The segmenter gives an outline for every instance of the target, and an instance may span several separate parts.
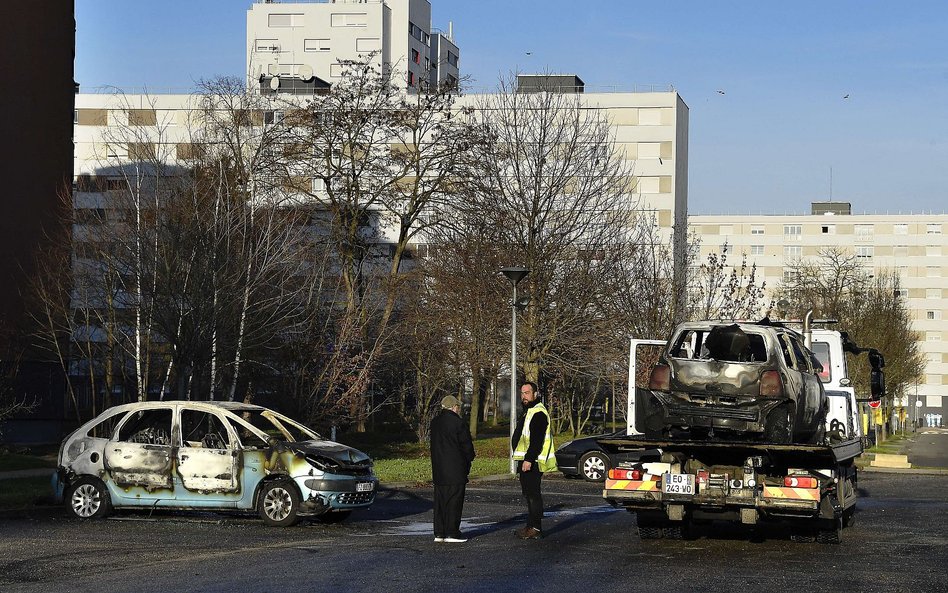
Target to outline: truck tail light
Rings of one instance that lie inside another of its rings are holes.
[[[662,364],[658,364],[652,370],[650,375],[649,390],[666,391],[670,390],[670,369],[668,365]]]
[[[773,397],[783,395],[784,390],[782,380],[779,371],[773,370],[769,370],[762,373],[759,384],[759,395],[763,397]]]
[[[610,469],[608,473],[609,479],[618,480],[632,480],[637,481],[642,479],[644,472],[640,469],[634,469],[630,470],[626,469]]]
[[[786,476],[784,480],[784,487],[807,488],[818,488],[818,481],[815,477],[807,476]]]
[[[699,484],[705,484],[709,481],[710,473],[708,470],[699,470],[697,473],[697,480]]]

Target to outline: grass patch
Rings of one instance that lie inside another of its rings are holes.
[[[0,480],[0,510],[21,509],[35,507],[38,499],[51,496],[51,487],[50,476],[37,476],[35,477],[16,478]]]
[[[42,455],[42,456],[24,454],[20,453],[0,453],[0,471],[12,471],[29,469],[54,468],[56,464],[55,456]]]
[[[432,478],[430,457],[402,459],[380,459],[375,462],[374,470],[382,483],[410,482],[415,483],[430,483]],[[477,457],[473,463],[470,476],[477,477],[507,473],[509,469],[509,460],[506,456],[502,458],[494,457]]]

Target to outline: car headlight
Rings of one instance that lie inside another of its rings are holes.
[[[331,473],[337,471],[340,466],[333,460],[327,457],[311,455],[307,455],[305,458],[308,463],[318,470]]]

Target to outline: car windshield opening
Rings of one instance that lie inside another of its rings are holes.
[[[268,410],[243,411],[239,415],[242,419],[271,438],[280,441],[289,441],[298,442],[310,440],[317,440],[321,438],[317,433],[302,425],[283,417],[279,416]]]

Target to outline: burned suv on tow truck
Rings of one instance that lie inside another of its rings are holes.
[[[827,398],[818,375],[823,369],[818,360],[804,345],[803,336],[791,329],[767,322],[753,323],[733,323],[717,321],[681,323],[673,333],[657,365],[652,369],[645,413],[645,434],[657,438],[675,436],[699,440],[725,438],[752,439],[778,443],[818,443],[823,440]]]

